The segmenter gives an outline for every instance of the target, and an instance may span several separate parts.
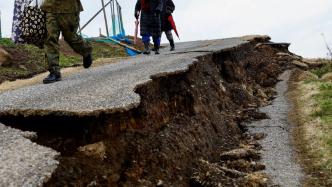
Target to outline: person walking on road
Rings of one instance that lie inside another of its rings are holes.
[[[175,49],[174,39],[172,33],[173,28],[171,22],[170,24],[169,17],[171,16],[175,9],[175,6],[172,0],[163,0],[163,9],[161,15],[161,21],[162,27],[161,25],[162,31],[163,32],[165,32],[167,38],[170,44],[171,49],[169,50],[174,51]]]
[[[150,42],[150,38],[152,35],[154,46],[155,54],[159,54],[160,43],[161,37],[161,21],[160,16],[162,9],[162,0],[137,0],[137,2],[135,8],[135,17],[138,21],[139,17],[139,16],[141,12],[140,25],[140,31],[145,48],[143,54],[150,54],[150,47],[149,49]]]
[[[65,40],[71,47],[76,52],[83,56],[83,64],[84,68],[89,68],[92,63],[92,47],[79,35],[77,33],[79,25],[80,13],[83,9],[82,5],[80,0],[45,0],[41,6],[41,8],[46,14],[46,27],[48,32],[47,37],[45,44],[46,54],[46,60],[48,63],[50,73],[43,81],[44,84],[52,83],[61,80],[61,76],[59,62],[59,45],[58,40],[61,32]]]

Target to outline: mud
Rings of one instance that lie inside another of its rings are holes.
[[[259,163],[260,155],[258,151],[261,147],[256,141],[263,136],[248,134],[242,122],[265,118],[266,114],[258,113],[257,108],[270,104],[275,94],[274,87],[278,80],[278,76],[287,69],[291,67],[291,57],[276,55],[280,52],[288,52],[287,47],[276,45],[257,45],[256,41],[231,50],[200,57],[196,63],[190,67],[189,71],[161,77],[154,77],[152,81],[139,87],[136,91],[142,98],[141,103],[138,107],[127,112],[83,118],[55,117],[50,116],[29,118],[19,117],[2,117],[0,121],[7,125],[25,130],[36,131],[38,135],[36,142],[61,152],[60,165],[50,180],[44,186],[265,186],[269,183],[267,178],[261,171],[266,167]]]

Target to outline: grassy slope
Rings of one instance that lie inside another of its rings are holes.
[[[309,174],[305,181],[305,186],[332,186],[332,82],[320,79],[324,74],[332,72],[332,62],[323,66],[323,67],[312,70],[311,74],[307,72],[308,76],[302,76],[295,85],[293,93],[291,94],[295,104],[295,110],[293,116],[298,125],[295,140],[301,152],[301,160],[307,173]]]
[[[0,46],[4,48],[13,56],[12,65],[5,67],[0,67],[0,83],[7,80],[12,81],[17,79],[28,78],[40,73],[47,71],[47,64],[45,61],[44,50],[38,49],[37,47],[30,45],[16,45],[12,43],[10,39],[0,39]],[[117,45],[111,44],[98,43],[93,41],[90,41],[93,47],[93,59],[104,58],[123,57],[127,56],[126,52],[124,48]],[[64,41],[60,41],[60,66],[63,68],[67,67],[80,66],[82,63],[82,57],[74,52]]]

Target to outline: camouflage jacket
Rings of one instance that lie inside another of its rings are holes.
[[[75,13],[83,11],[83,8],[81,3],[80,0],[45,0],[43,4],[42,3],[41,8],[44,12],[53,13]]]

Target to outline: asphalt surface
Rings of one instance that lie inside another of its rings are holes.
[[[53,171],[57,168],[58,162],[55,158],[60,154],[55,151],[49,148],[44,147],[32,142],[28,139],[36,136],[35,133],[29,132],[24,132],[14,129],[8,127],[0,124],[0,187],[27,187],[40,186],[51,177]]]
[[[151,56],[140,55],[134,58],[117,63],[89,69],[65,78],[60,82],[47,85],[39,84],[0,94],[0,115],[14,115],[21,114],[25,116],[38,115],[47,115],[51,114],[60,115],[77,115],[82,116],[97,115],[102,112],[109,113],[128,110],[139,105],[140,101],[140,96],[134,92],[136,86],[150,81],[152,76],[163,76],[172,73],[180,72],[188,70],[189,65],[193,64],[198,56],[201,56],[209,53],[216,52],[236,47],[247,42],[244,38],[231,38],[230,39],[206,41],[200,41],[181,43],[177,44],[176,54],[171,54],[168,48],[163,49],[160,55],[149,55]]]
[[[288,86],[287,81],[289,80],[290,72],[288,71],[279,77],[282,81],[278,83],[276,89],[278,93],[277,98],[274,100],[272,105],[260,109],[260,111],[265,113],[269,115],[270,119],[263,120],[252,123],[248,125],[250,132],[255,133],[263,133],[267,135],[265,139],[264,139],[259,142],[263,148],[262,161],[266,166],[266,172],[271,178],[274,184],[278,185],[282,187],[292,187],[301,186],[301,181],[304,176],[300,166],[295,161],[296,156],[293,147],[291,143],[291,134],[290,134],[292,126],[288,121],[288,114],[290,107],[287,101],[285,94],[288,90]]]

